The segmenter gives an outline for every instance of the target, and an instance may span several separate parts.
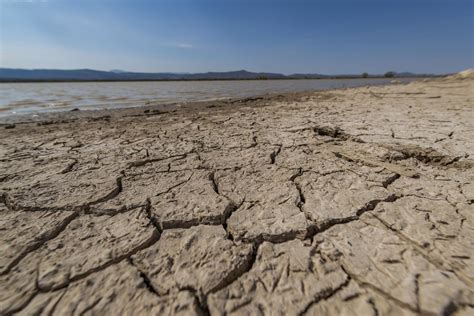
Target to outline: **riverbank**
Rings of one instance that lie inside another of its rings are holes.
[[[163,105],[108,111],[79,111],[50,114],[29,120],[4,121],[0,130],[1,154],[0,185],[1,197],[0,314],[41,312],[72,313],[178,313],[219,315],[224,313],[339,314],[414,314],[471,313],[474,296],[474,260],[472,256],[474,229],[474,158],[473,78],[463,76],[392,85],[241,99]]]
[[[39,115],[49,112],[59,112],[70,111],[75,108],[81,110],[98,110],[140,107],[149,105],[168,104],[181,104],[191,102],[225,100],[229,101],[260,96],[267,98],[269,94],[301,93],[344,88],[390,84],[395,79],[377,79],[305,80],[296,80],[235,81],[205,81],[183,82],[105,82],[89,83],[85,82],[61,83],[22,83],[0,84],[0,93],[2,97],[0,101],[0,119],[14,115]],[[402,78],[394,81],[406,83],[417,79],[413,78]]]

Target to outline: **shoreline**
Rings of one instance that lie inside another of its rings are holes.
[[[86,109],[74,108],[70,110],[63,110],[35,113],[25,113],[0,116],[0,127],[12,124],[26,124],[30,122],[39,122],[47,120],[61,120],[69,117],[73,119],[85,117],[94,117],[107,115],[120,116],[122,111],[126,115],[138,115],[141,110],[173,112],[178,109],[177,105],[182,110],[192,111],[193,109],[201,109],[209,107],[223,107],[231,105],[240,105],[245,104],[249,106],[265,104],[270,102],[279,101],[285,102],[296,101],[301,98],[308,97],[316,93],[354,89],[376,86],[403,85],[410,83],[396,82],[389,82],[385,84],[375,85],[369,85],[357,87],[346,87],[294,92],[277,92],[253,95],[246,97],[224,97],[216,99],[194,101],[172,102],[158,102],[151,104],[147,102],[147,104],[134,106],[99,109]],[[431,80],[436,80],[431,77],[415,79],[412,82]],[[379,78],[383,80],[388,78]],[[35,118],[31,117],[35,114]],[[391,80],[396,81],[397,79]],[[29,118],[29,120],[24,119]]]

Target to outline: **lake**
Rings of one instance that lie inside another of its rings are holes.
[[[329,89],[389,84],[392,79],[321,79],[317,80],[279,80],[215,81],[124,82],[72,82],[50,83],[0,83],[0,116],[6,116],[18,114],[31,114],[46,112],[70,110],[74,108],[85,109],[106,109],[142,106],[149,102],[154,103],[169,103],[230,98],[238,98],[273,93],[298,92],[324,90]],[[415,79],[397,79],[404,83]]]

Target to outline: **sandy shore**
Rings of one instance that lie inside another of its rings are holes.
[[[51,114],[32,121],[20,118],[4,120],[0,130],[0,314],[149,314],[194,314],[351,315],[474,314],[474,79],[452,78],[396,85],[191,104],[155,105],[137,109]]]

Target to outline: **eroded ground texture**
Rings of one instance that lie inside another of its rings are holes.
[[[169,111],[146,109],[122,110],[103,114],[62,114],[62,119],[5,125],[1,128],[0,207],[0,314],[118,315],[122,314],[199,315],[438,315],[474,315],[474,79],[441,79],[387,86],[311,93],[294,98],[281,96],[183,106]]]

